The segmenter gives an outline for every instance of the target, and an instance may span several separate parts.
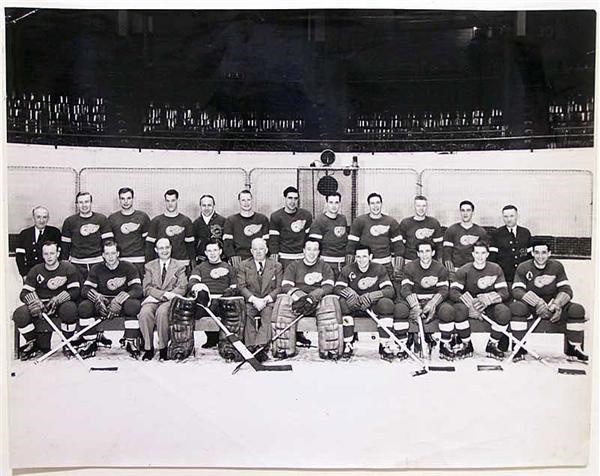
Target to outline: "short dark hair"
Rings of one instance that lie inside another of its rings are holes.
[[[81,191],[77,193],[75,198],[75,202],[77,202],[78,198],[82,196],[90,196],[90,200],[91,202],[93,201],[93,197],[92,197],[91,193],[83,191]]]
[[[214,244],[218,245],[221,250],[223,250],[223,244],[221,240],[217,238],[212,238],[206,243],[205,248],[205,250],[208,245]]]
[[[244,189],[238,193],[238,200],[239,200],[242,194],[248,194],[252,197],[253,196],[250,190],[246,189]]]
[[[332,196],[337,196],[340,200],[341,202],[342,198],[342,197],[340,193],[336,191],[337,192],[330,192],[325,195],[325,201],[328,201],[328,198]]]
[[[417,242],[416,247],[417,252],[419,251],[419,247],[422,245],[426,245],[430,246],[431,250],[434,251],[435,251],[434,245],[432,241],[428,239],[424,239],[426,240],[421,240]]]
[[[518,212],[518,210],[516,206],[511,204],[508,204],[502,208],[502,212],[506,211],[507,210],[515,210],[515,212]]]
[[[464,205],[469,205],[472,209],[473,212],[475,210],[475,206],[472,201],[466,200],[462,200],[459,205],[459,209]]]
[[[105,248],[108,247],[112,247],[112,246],[116,247],[117,251],[120,253],[121,250],[119,245],[115,240],[111,239],[107,239],[102,242],[102,252],[104,252]]]
[[[199,203],[205,198],[210,198],[212,201],[214,206],[216,204],[215,197],[210,194],[204,194],[200,197],[199,202]]]
[[[168,196],[175,195],[176,199],[180,198],[179,197],[179,193],[177,190],[173,189],[168,189],[164,194],[165,199]]]
[[[423,195],[418,195],[414,197],[414,201],[418,200],[422,200],[427,201],[428,199]]]
[[[535,249],[535,247],[540,246],[546,246],[550,252],[551,250],[550,240],[546,238],[540,237],[534,237],[532,240],[531,250]]]
[[[42,247],[42,248],[48,246],[52,246],[52,245],[56,246],[57,250],[57,252],[60,247],[58,243],[54,241],[50,240],[47,240],[43,242]]]
[[[356,248],[355,251],[355,255],[358,250],[367,250],[368,252],[368,254],[373,255],[372,250],[370,246],[365,244],[359,243]]]
[[[489,253],[489,246],[487,242],[483,240],[479,239],[473,246],[473,250],[476,247],[484,247]]]
[[[134,191],[132,188],[128,187],[123,187],[118,190],[118,196],[129,192],[132,194],[132,198],[134,195]]]
[[[367,204],[369,204],[370,200],[375,197],[378,197],[382,203],[383,200],[382,197],[379,193],[375,192],[373,192],[369,194],[366,201],[367,201]]]
[[[321,250],[321,240],[319,240],[319,239],[309,235],[304,240],[303,244],[303,248],[305,247],[307,243],[312,242],[318,243],[319,247],[319,250]]]
[[[299,192],[297,188],[292,186],[288,186],[283,192],[283,196],[286,197],[290,193],[295,193],[299,194]]]

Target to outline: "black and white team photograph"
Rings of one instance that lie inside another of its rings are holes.
[[[598,468],[596,241],[595,172],[596,13],[593,1],[574,6],[502,5],[495,8],[434,5],[281,7],[232,6],[124,5],[7,4],[3,9],[5,125],[2,165],[2,322],[3,474],[244,474],[248,472],[381,470],[419,474],[595,474]]]

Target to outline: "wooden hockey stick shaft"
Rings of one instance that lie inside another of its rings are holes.
[[[83,359],[75,348],[71,343],[64,335],[61,331],[47,314],[46,312],[42,312],[42,316],[46,321],[59,336],[63,342],[75,356],[80,363],[85,367],[88,368]]]
[[[42,362],[60,350],[65,346],[67,342],[71,342],[76,339],[95,326],[101,322],[102,322],[102,319],[97,319],[92,323],[83,329],[82,329],[65,341],[59,344],[48,352],[34,361],[33,363],[36,365]]]

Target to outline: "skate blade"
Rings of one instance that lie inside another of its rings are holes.
[[[424,375],[428,373],[428,372],[426,368],[422,368],[422,369],[412,372],[411,375],[414,377]]]
[[[588,363],[587,361],[583,361],[578,359],[577,358],[568,356],[566,360],[569,362],[577,363],[585,365],[588,365]]]
[[[560,374],[573,375],[586,375],[586,370],[576,369],[558,368],[558,373]]]
[[[479,371],[503,371],[504,369],[499,365],[477,365],[478,372]]]
[[[430,366],[429,365],[428,370],[433,371],[442,371],[453,372],[456,370],[454,366]]]

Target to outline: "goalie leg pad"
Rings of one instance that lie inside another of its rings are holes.
[[[339,299],[331,295],[326,295],[320,302],[316,312],[316,316],[318,335],[319,356],[324,359],[331,358],[337,359],[342,355],[344,347],[342,317]]]
[[[211,309],[220,318],[222,323],[231,333],[235,334],[238,338],[242,339],[244,334],[244,326],[246,319],[246,309],[243,297],[230,297],[228,298],[219,298],[214,300]],[[227,339],[224,331],[220,330],[219,333],[218,352],[224,359],[229,360],[241,361],[242,357]]]
[[[191,355],[194,350],[194,324],[195,302],[192,300],[176,297],[171,302],[169,309],[169,333],[170,337],[167,349],[168,360],[183,360]]]
[[[296,317],[293,312],[291,307],[293,302],[292,298],[287,295],[279,295],[275,303],[272,316],[272,331],[274,336],[287,327]],[[279,339],[272,341],[272,355],[276,357],[291,357],[297,354],[296,339],[296,334],[297,324],[288,329]]]

